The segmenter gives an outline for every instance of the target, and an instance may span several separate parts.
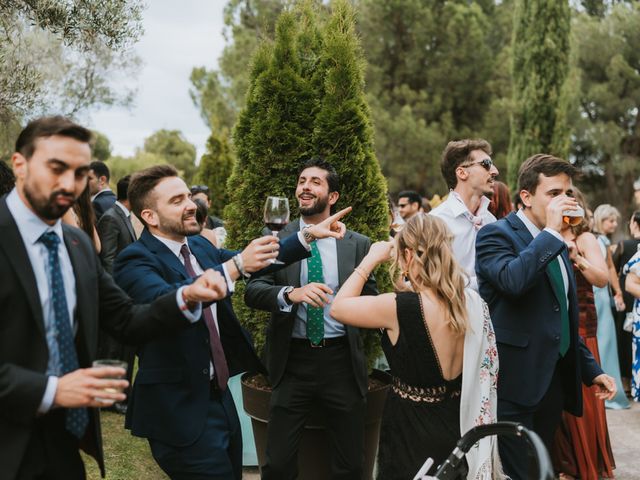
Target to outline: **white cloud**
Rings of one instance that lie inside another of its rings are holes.
[[[132,109],[118,108],[105,109],[89,113],[88,126],[107,135],[111,142],[114,154],[128,156],[133,154],[136,147],[142,147],[145,138],[161,128],[181,130],[187,139],[196,146],[198,157],[202,154],[209,132],[189,96],[189,78],[192,68],[197,66],[216,67],[218,58],[224,48],[223,27],[223,10],[226,0],[183,0],[179,2],[168,0],[149,1],[143,16],[144,35],[136,46],[136,52],[144,62],[139,75],[134,81],[138,91]]]

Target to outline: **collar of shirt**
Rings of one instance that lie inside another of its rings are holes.
[[[44,233],[50,230],[57,234],[61,242],[63,241],[62,223],[59,218],[53,225],[49,225],[37,216],[33,211],[29,209],[19,196],[16,188],[14,188],[7,197],[7,206],[17,225],[21,235],[27,244],[34,245]]]
[[[117,200],[116,199],[115,205],[116,205],[124,212],[125,216],[130,217],[131,213],[129,209],[122,204],[122,203]]]
[[[516,214],[521,221],[523,222],[527,229],[531,234],[534,239],[542,232],[525,214],[523,209],[520,209]]]
[[[477,230],[490,221],[496,221],[492,214],[488,211],[488,207],[491,201],[483,195],[480,200],[480,204],[475,215],[470,211],[459,194],[453,190],[451,190],[446,201],[447,206],[455,217],[463,216],[471,222]]]
[[[170,249],[178,259],[182,261],[181,253],[181,249],[182,245],[187,244],[186,238],[183,242],[178,242],[167,238],[152,234],[154,237]],[[190,254],[192,254],[191,250],[189,247]]]
[[[106,191],[111,191],[110,187],[106,187],[98,192],[92,196],[91,197],[91,201],[94,201],[96,197],[100,195],[102,193]]]

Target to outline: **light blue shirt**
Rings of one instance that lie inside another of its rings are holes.
[[[324,282],[335,294],[328,297],[331,302],[339,287],[339,281],[336,238],[323,238],[315,241],[321,256]],[[329,314],[331,306],[330,303],[324,307],[324,338],[331,338],[344,336],[346,332],[344,325],[332,318]],[[300,303],[298,307],[292,333],[292,337],[306,339],[307,337],[306,327],[307,317],[307,303]],[[301,268],[300,273],[300,285],[303,286],[308,283],[308,270],[307,261],[305,260],[300,263]],[[284,312],[290,312],[293,305],[287,305],[283,297],[283,288],[278,295],[278,301],[280,306],[280,310]],[[302,219],[300,219],[300,230],[302,230],[306,225]]]
[[[8,194],[6,201],[8,209],[16,224],[29,258],[35,278],[41,305],[49,355],[46,372],[48,379],[44,395],[37,413],[46,413],[52,406],[55,396],[60,368],[56,336],[55,318],[49,284],[48,259],[48,251],[44,244],[38,241],[45,232],[52,231],[60,238],[58,253],[72,329],[76,333],[77,327],[74,323],[74,319],[77,301],[75,276],[70,258],[64,242],[61,220],[57,220],[53,225],[48,225],[26,206],[15,188]],[[194,322],[199,319],[201,312],[201,305],[194,312],[185,309],[183,312],[189,321]],[[177,302],[181,308],[184,304],[181,289],[177,293]]]

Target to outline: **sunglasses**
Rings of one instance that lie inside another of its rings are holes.
[[[493,162],[491,158],[484,158],[482,160],[468,164],[464,165],[461,165],[461,167],[465,167],[464,168],[473,166],[474,165],[481,165],[484,169],[488,171],[492,168],[493,164]]]
[[[208,193],[209,191],[209,187],[206,185],[193,185],[190,190],[192,194],[204,192],[202,193]]]

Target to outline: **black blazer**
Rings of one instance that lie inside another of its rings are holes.
[[[578,321],[579,311],[575,279],[564,242],[547,232],[542,232],[534,239],[524,224],[514,212],[503,219],[483,227],[478,233],[476,241],[476,269],[481,297],[488,303],[496,336],[500,363],[500,373],[498,381],[498,398],[526,406],[534,406],[538,404],[549,387],[559,356],[561,322],[559,302],[566,300],[557,297],[546,269],[547,265],[557,257],[563,262],[569,277],[569,291],[570,347],[560,363],[565,394],[565,409],[575,415],[582,415],[582,396],[581,381],[588,385],[602,371],[578,335]]]
[[[116,195],[110,190],[104,190],[99,192],[92,202],[96,216],[96,220],[99,220],[104,213],[115,204],[116,199]]]
[[[43,317],[36,281],[29,258],[16,224],[6,205],[6,197],[0,200],[0,322],[0,478],[14,478],[22,460],[47,383],[46,371],[48,356]],[[150,306],[133,306],[132,302],[103,269],[96,255],[91,240],[79,229],[63,225],[64,241],[70,257],[76,280],[77,303],[75,321],[77,326],[76,345],[80,368],[90,367],[96,355],[99,325],[121,341],[140,342],[161,334],[174,334],[189,325],[177,306],[174,293],[169,293]],[[102,472],[104,468],[98,409],[90,409],[90,423],[82,442],[83,448],[96,457]]]
[[[285,371],[288,358],[290,342],[298,305],[294,305],[290,313],[280,311],[277,300],[278,294],[283,287],[288,286],[300,287],[300,261],[277,272],[250,279],[246,289],[245,300],[249,307],[271,312],[271,320],[267,329],[267,338],[265,348],[265,357],[271,385],[275,387],[279,384]],[[339,281],[340,286],[344,283],[367,253],[371,243],[368,237],[348,230],[343,240],[336,240]],[[358,328],[346,325],[346,330],[350,348],[354,375],[361,394],[367,394],[367,363],[363,349],[363,342]],[[363,288],[362,295],[378,295],[375,278],[371,275]],[[299,220],[295,220],[280,232],[280,238],[286,238],[299,231]]]
[[[155,439],[174,446],[188,446],[198,438],[205,427],[209,400],[209,364],[210,358],[209,335],[205,322],[198,321],[177,335],[157,339],[140,345],[138,349],[139,369],[128,404],[125,426],[136,436]],[[178,287],[193,282],[184,266],[172,251],[145,229],[138,240],[119,254],[114,265],[114,276],[119,285],[139,303],[148,302]],[[217,318],[221,340],[231,376],[246,371],[265,371],[254,350],[250,334],[239,325],[229,297],[217,302]],[[214,268],[222,273],[222,264],[239,252],[216,248],[202,236],[194,235],[187,239],[191,251],[203,269]],[[281,243],[279,259],[287,263],[308,257],[310,253],[294,238]],[[267,268],[281,268],[276,265]]]
[[[119,206],[115,204],[105,212],[97,223],[96,228],[100,239],[101,245],[100,258],[106,271],[111,273],[113,269],[113,263],[117,254],[130,244],[136,240],[135,233],[130,220]]]

